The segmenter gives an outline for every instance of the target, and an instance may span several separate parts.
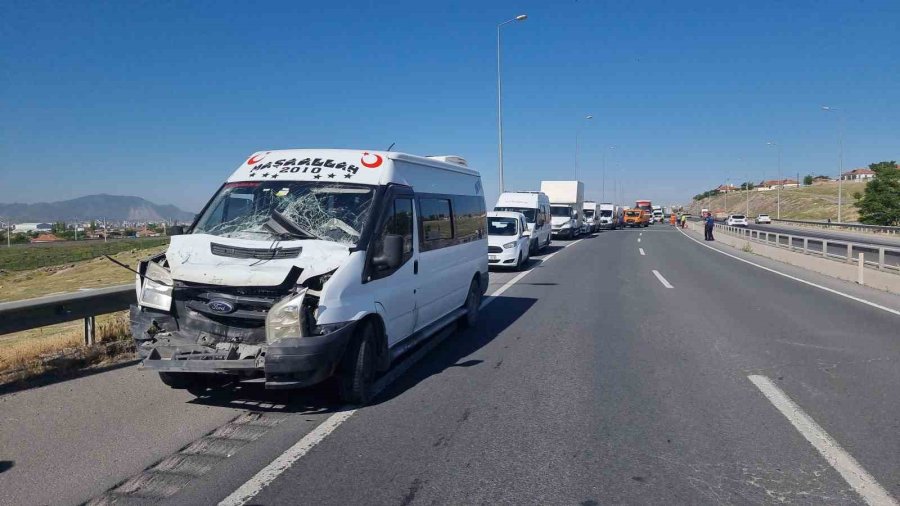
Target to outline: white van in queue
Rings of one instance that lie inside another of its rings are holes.
[[[615,230],[618,226],[617,206],[611,203],[601,203],[598,207],[599,220],[598,227],[601,229],[606,229]]]
[[[336,375],[341,397],[347,402],[364,403],[370,398],[373,378],[403,352],[455,320],[474,325],[488,281],[486,214],[480,174],[458,157],[422,157],[393,152],[321,149],[258,151],[237,168],[206,205],[186,235],[174,235],[166,252],[141,263],[136,282],[138,303],[130,308],[131,328],[143,368],[158,371],[164,384],[194,392],[232,381],[253,380],[271,388],[304,387]]]
[[[530,241],[525,215],[518,212],[511,212],[493,211],[487,213],[488,247],[488,261],[489,265],[500,267],[507,267],[519,270],[526,265],[530,256]]]
[[[593,233],[599,230],[598,204],[593,201],[584,201],[583,206],[583,212],[585,231],[587,233]]]
[[[529,191],[525,192],[505,192],[500,195],[493,211],[519,212],[525,215],[528,226],[528,233],[531,239],[530,248],[530,254],[535,254],[540,250],[550,245],[552,230],[550,215],[550,201],[546,194],[539,191]]]

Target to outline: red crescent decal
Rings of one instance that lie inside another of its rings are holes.
[[[248,159],[246,163],[248,164],[246,165],[253,165],[257,163],[263,159],[269,152],[259,155],[255,155]]]
[[[376,154],[371,154],[367,152],[363,152],[363,156],[360,160],[360,163],[364,166],[368,168],[377,168],[382,164],[383,160],[381,156]],[[366,162],[367,157],[375,157],[375,160],[372,162]]]

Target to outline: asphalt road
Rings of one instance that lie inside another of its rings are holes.
[[[666,226],[608,232],[578,241],[556,243],[527,273],[492,273],[490,292],[503,291],[486,305],[476,329],[446,333],[394,367],[373,405],[345,412],[318,390],[273,393],[244,387],[197,399],[164,388],[153,375],[129,367],[0,397],[0,504],[73,504],[100,497],[100,502],[184,504],[216,504],[239,490],[259,491],[243,498],[246,504],[436,504],[774,503],[863,503],[900,497],[900,403],[896,402],[900,373],[900,301],[866,289],[809,274],[731,249],[728,257]],[[742,262],[740,257],[882,306],[876,307]]]

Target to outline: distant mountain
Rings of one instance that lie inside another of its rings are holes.
[[[0,217],[7,218],[14,222],[43,222],[83,220],[138,221],[138,222],[172,220],[187,222],[193,220],[194,214],[172,205],[158,205],[140,197],[99,194],[86,196],[64,201],[27,204],[20,203],[0,204]]]

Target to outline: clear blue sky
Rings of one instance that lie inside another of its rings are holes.
[[[685,2],[657,1],[395,2],[52,2],[9,0],[0,5],[0,126],[0,202],[50,201],[101,192],[139,196],[197,211],[221,182],[251,152],[265,148],[314,147],[388,148],[418,154],[460,154],[482,172],[489,201],[497,194],[495,24],[523,12],[529,20],[504,26],[504,106],[507,189],[534,189],[541,179],[571,179],[576,129],[585,113],[595,115],[581,133],[580,173],[590,198],[601,198],[603,154],[607,150],[606,197],[612,199],[613,180],[627,177],[624,202],[640,197],[674,203],[722,182],[776,177],[776,153],[765,141],[782,143],[784,175],[837,172],[837,118],[819,109],[824,103],[844,110],[846,169],[900,156],[900,4],[897,0]]]

